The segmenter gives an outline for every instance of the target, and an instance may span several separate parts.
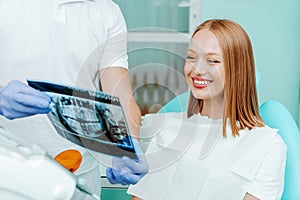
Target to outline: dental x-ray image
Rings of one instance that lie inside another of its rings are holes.
[[[123,110],[118,97],[106,94],[102,92],[98,92],[76,88],[70,86],[62,85],[41,81],[28,80],[29,85],[34,88],[44,92],[51,96],[52,101],[50,105],[51,110],[48,116],[59,135],[79,145],[94,151],[115,156],[127,156],[131,158],[137,158],[133,144],[129,133],[127,124]]]

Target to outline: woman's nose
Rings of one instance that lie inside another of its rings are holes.
[[[206,64],[202,61],[200,60],[198,60],[197,64],[194,65],[194,71],[197,75],[201,76],[199,75],[203,75],[206,74],[207,68]]]

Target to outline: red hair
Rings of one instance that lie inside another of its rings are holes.
[[[225,73],[224,97],[225,101],[224,104],[225,106],[223,116],[223,136],[226,137],[226,125],[227,117],[230,121],[233,136],[239,135],[239,130],[247,128],[250,130],[255,127],[261,127],[265,125],[258,111],[258,102],[256,86],[255,71],[254,57],[251,42],[249,37],[243,28],[238,24],[232,21],[228,20],[215,19],[206,21],[203,23],[193,32],[193,37],[199,30],[206,29],[212,32],[216,37],[221,48]],[[196,99],[191,92],[188,107],[188,117],[201,111],[203,107],[203,101],[200,99]]]

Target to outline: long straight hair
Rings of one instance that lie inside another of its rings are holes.
[[[213,20],[208,20],[198,26],[194,32],[192,37],[200,30],[206,29],[212,32],[216,37],[221,48],[225,73],[224,96],[224,107],[225,105],[223,116],[223,136],[226,137],[226,121],[229,119],[232,131],[232,135],[235,136],[239,135],[239,130],[247,128],[250,130],[255,127],[261,127],[265,125],[258,111],[258,102],[256,86],[254,57],[251,42],[249,37],[243,28],[238,24],[230,20],[222,19],[215,19]],[[203,107],[203,100],[197,99],[190,93],[188,109],[187,113],[188,117],[193,115],[202,111]]]

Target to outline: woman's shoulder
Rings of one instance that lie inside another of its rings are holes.
[[[262,127],[255,127],[251,130],[248,132],[255,136],[256,134],[259,137],[265,137],[269,138],[270,144],[270,145],[274,145],[279,144],[285,145],[285,143],[281,136],[279,135],[278,130],[279,129],[272,128],[267,125],[266,125]]]
[[[283,140],[279,134],[277,129],[274,129],[267,126],[262,127],[255,127],[251,130],[245,129],[240,131],[240,136],[231,139],[235,141],[230,152],[223,163],[223,165],[228,167],[234,172],[252,181],[260,166],[265,162],[266,158],[268,160],[270,156],[275,158],[272,158],[272,162],[277,159],[281,161],[281,160],[285,160],[284,156],[286,153],[286,146]]]
[[[239,132],[240,136],[236,143],[238,148],[241,148],[256,149],[254,152],[259,149],[261,149],[257,152],[263,152],[267,153],[270,149],[277,148],[284,150],[287,148],[285,143],[283,139],[281,137],[278,132],[278,129],[272,128],[266,125],[262,127],[255,127],[250,130],[248,129],[244,129]]]

